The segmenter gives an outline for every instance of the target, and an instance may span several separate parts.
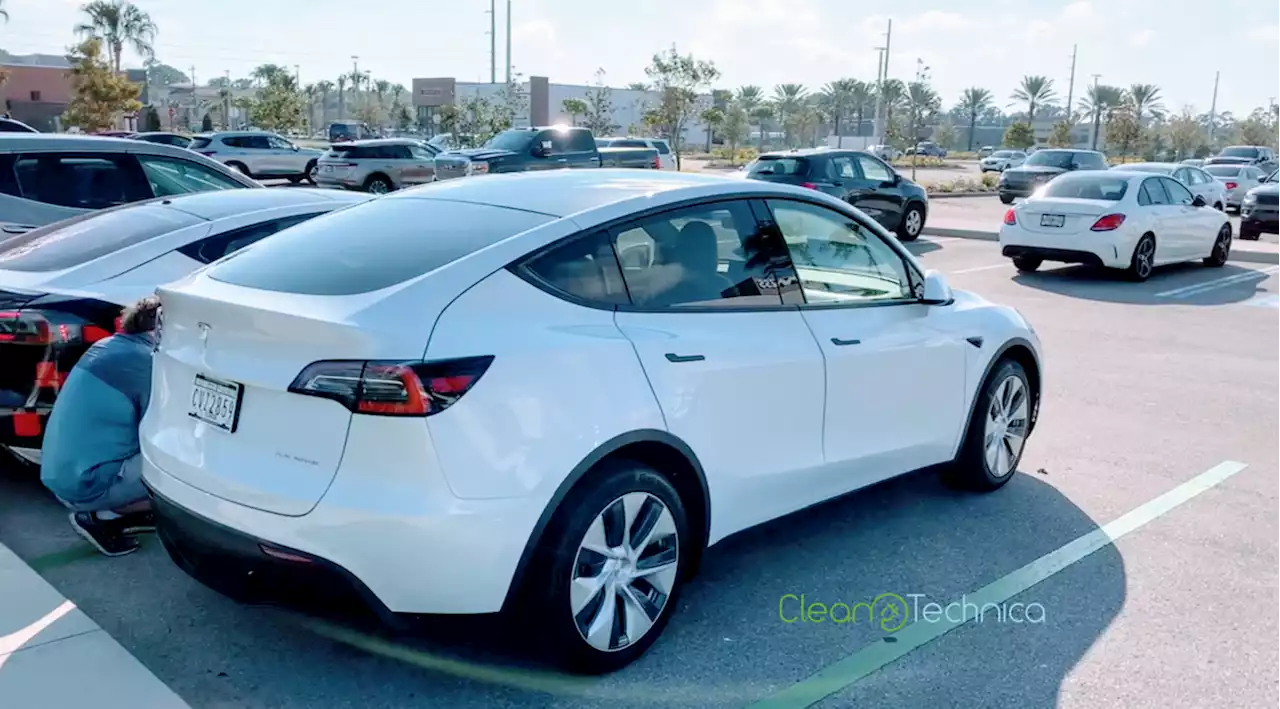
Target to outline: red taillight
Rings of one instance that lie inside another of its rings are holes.
[[[653,163],[653,169],[661,169],[661,159],[660,155],[655,155]]]
[[[1003,219],[1003,223],[1006,225],[1017,225],[1016,217],[1014,209],[1010,208],[1006,212]]]
[[[805,182],[801,184],[801,188],[802,187],[810,189],[817,190],[818,186],[814,183],[809,182]]]
[[[1111,214],[1100,217],[1092,226],[1090,231],[1108,231],[1117,229],[1124,223],[1125,217],[1123,214]]]
[[[390,416],[429,416],[443,411],[474,386],[493,361],[492,355],[432,362],[352,361],[320,361],[307,366],[289,387],[289,392],[337,400],[354,413]]]
[[[1238,187],[1238,183],[1234,182],[1226,182],[1224,186],[1229,190],[1233,190]]]
[[[22,310],[18,311],[0,311],[0,343],[7,343],[37,345],[48,345],[60,343],[80,343],[91,344],[112,334],[104,328],[85,322],[73,315],[55,311]],[[119,328],[119,318],[117,318],[117,332]]]

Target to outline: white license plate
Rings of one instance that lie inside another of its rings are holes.
[[[332,165],[325,165],[324,168],[325,172],[331,173],[335,170],[334,169]]]
[[[1065,222],[1065,215],[1051,214],[1042,214],[1040,221],[1040,225],[1046,227],[1062,227]]]
[[[243,392],[243,385],[238,383],[218,381],[196,373],[191,393],[189,416],[205,422],[229,433],[234,433],[238,422],[239,408]]]

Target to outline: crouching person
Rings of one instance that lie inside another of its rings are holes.
[[[45,431],[42,448],[41,481],[71,512],[70,517],[74,530],[107,556],[120,556],[136,550],[139,542],[132,535],[154,529],[148,494],[142,482],[139,425],[149,403],[155,326],[159,309],[159,300],[149,296],[126,309],[121,320],[121,332],[93,344],[73,368],[59,392]]]

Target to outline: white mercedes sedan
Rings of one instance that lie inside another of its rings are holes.
[[[1215,209],[1174,178],[1145,172],[1110,170],[1070,173],[1059,176],[1040,188],[1028,200],[1007,210],[998,236],[1003,256],[1010,257],[1018,271],[1033,272],[1046,261],[1084,264],[1124,270],[1130,280],[1147,281],[1156,266],[1200,259],[1208,266],[1221,267],[1228,261],[1233,229],[1225,212]]]

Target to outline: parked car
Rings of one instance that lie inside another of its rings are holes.
[[[885,162],[866,152],[825,148],[768,153],[761,155],[747,167],[747,179],[794,185],[828,194],[860,209],[887,229],[895,231],[902,241],[912,241],[919,237],[928,215],[928,197],[924,188],[901,175]]]
[[[1194,166],[1199,167],[1204,166],[1205,160],[1201,158],[1188,158],[1181,161],[1181,164]]]
[[[889,145],[871,145],[866,148],[865,152],[886,161],[891,161],[901,157],[901,152]]]
[[[1039,149],[1029,155],[1020,166],[1006,169],[1001,175],[998,185],[998,191],[1001,202],[1010,205],[1017,197],[1028,197],[1040,187],[1057,176],[1069,172],[1079,170],[1108,170],[1108,165],[1102,153],[1096,151],[1065,149]]]
[[[152,397],[140,430],[145,483],[152,492],[159,538],[182,569],[215,588],[246,589],[246,599],[297,583],[319,593],[351,588],[390,623],[403,614],[509,612],[532,625],[542,657],[578,671],[605,672],[630,664],[659,638],[705,548],[752,526],[905,473],[936,465],[957,485],[990,492],[1011,480],[1038,416],[1041,390],[1039,338],[1017,311],[950,288],[942,274],[927,270],[878,223],[835,197],[787,185],[688,173],[562,170],[449,183],[391,194],[292,228],[158,291],[165,319],[154,358]],[[742,434],[759,428],[760,381],[786,381],[786,416],[770,417],[769,436]],[[619,263],[618,250],[653,254]]]
[[[1255,165],[1264,173],[1268,173],[1277,169],[1278,163],[1275,151],[1271,148],[1266,146],[1230,146],[1225,148],[1216,155],[1205,160],[1205,165],[1228,164]]]
[[[139,133],[129,136],[130,139],[175,146],[181,148],[188,148],[192,141],[192,137],[170,132],[161,132],[147,132]]]
[[[20,121],[9,118],[0,118],[0,133],[39,133],[36,129]]]
[[[0,133],[0,238],[91,211],[154,198],[202,191],[262,187],[257,183],[218,163],[183,149],[149,142],[65,134]]]
[[[1227,190],[1224,184],[1216,179],[1209,173],[1197,167],[1172,163],[1150,162],[1152,163],[1131,163],[1112,167],[1111,170],[1143,172],[1168,175],[1181,182],[1195,195],[1202,197],[1207,204],[1218,210],[1225,210],[1228,200]]]
[[[518,172],[567,168],[623,167],[657,169],[660,165],[660,156],[655,148],[598,148],[589,128],[556,126],[555,127],[515,128],[501,132],[488,141],[483,147],[442,152],[436,156],[436,177],[440,180],[483,174]]]
[[[246,176],[258,179],[286,179],[295,184],[306,180],[315,184],[315,168],[324,151],[310,148],[303,148],[274,133],[262,131],[229,131],[195,135],[188,149],[218,161]]]
[[[101,137],[122,138],[129,138],[136,133],[132,131],[116,131],[113,130],[109,131],[99,131],[92,134],[92,135]]]
[[[991,156],[995,151],[996,153],[996,148],[992,146],[982,146],[977,153],[978,158],[981,159]]]
[[[1278,218],[1280,218],[1280,208],[1278,202],[1280,184],[1277,180],[1278,172],[1272,172],[1261,184],[1251,189],[1243,198],[1240,213],[1241,217],[1240,238],[1247,240],[1257,240],[1261,233],[1278,233]]]
[[[675,156],[666,140],[653,138],[617,137],[608,138],[596,138],[597,148],[652,148],[658,152],[661,169],[666,170],[677,170]]]
[[[931,141],[921,141],[915,146],[907,150],[908,155],[916,155],[926,157],[944,158],[947,153],[946,149]]]
[[[1017,167],[1023,164],[1027,156],[1025,152],[1016,150],[999,150],[993,152],[988,156],[981,159],[979,163],[980,172],[1002,172],[1011,167]]]
[[[439,151],[418,140],[399,138],[354,141],[335,145],[319,160],[315,183],[322,186],[356,189],[377,194],[435,181],[435,156]]]
[[[0,372],[0,445],[28,462],[39,463],[45,424],[64,378],[89,345],[113,332],[122,308],[171,281],[287,227],[364,200],[367,196],[330,190],[263,190],[226,191],[160,198],[85,214],[0,241]]]
[[[357,121],[335,121],[329,124],[327,131],[328,138],[331,143],[338,143],[372,139],[377,137],[375,132],[365,123]]]
[[[1004,256],[1012,258],[1015,267],[1022,272],[1035,271],[1045,261],[1072,263],[1122,269],[1132,281],[1146,281],[1156,266],[1199,259],[1212,268],[1226,264],[1232,240],[1232,227],[1225,212],[1214,209],[1173,177],[1146,172],[1109,170],[1075,173],[1055,178],[1035,194],[1006,213],[998,238]]]
[[[1206,166],[1202,169],[1222,184],[1226,192],[1226,207],[1239,210],[1246,194],[1266,178],[1266,174],[1253,165],[1215,164]]]

